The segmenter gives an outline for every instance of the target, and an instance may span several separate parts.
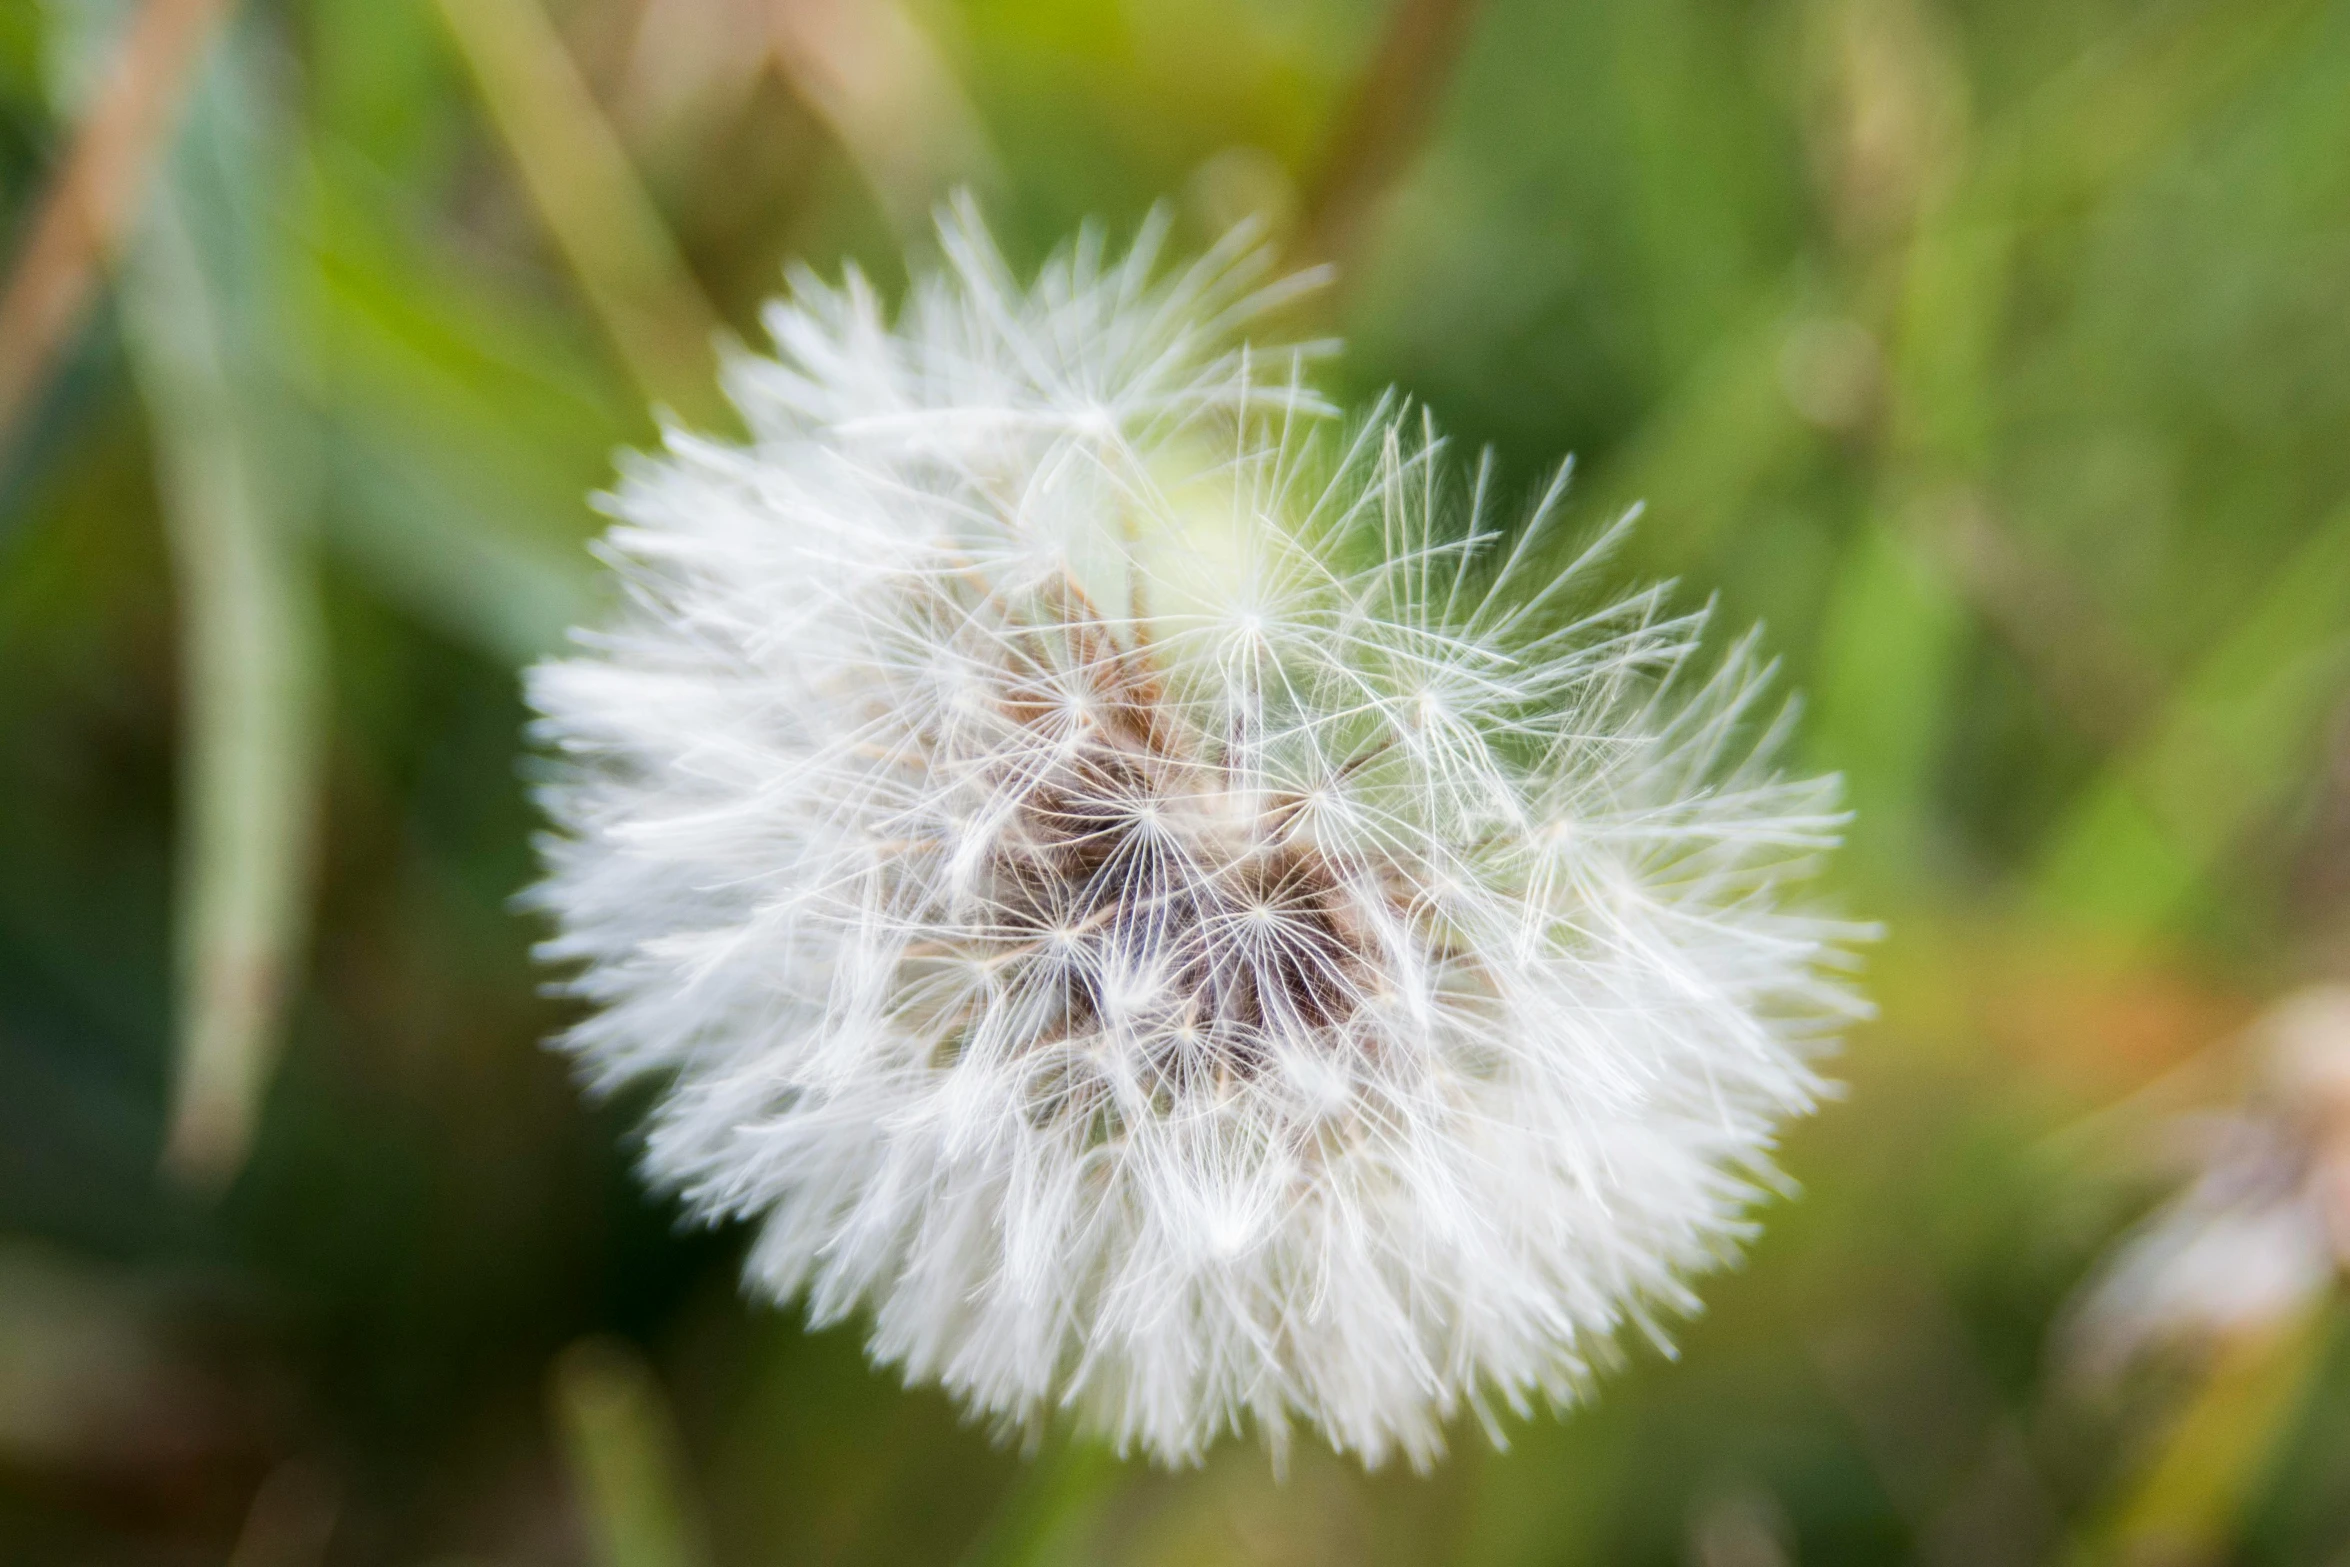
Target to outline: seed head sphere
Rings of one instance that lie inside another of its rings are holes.
[[[966,208],[941,221],[945,262],[892,320],[863,280],[802,277],[765,318],[777,353],[729,367],[745,442],[678,433],[623,472],[602,552],[625,587],[625,609],[528,680],[551,765],[545,950],[591,1009],[562,1042],[594,1086],[656,1083],[643,1167],[703,1216],[753,1224],[752,1287],[825,1323],[862,1313],[875,1357],[1016,1429],[1053,1415],[1173,1464],[1252,1424],[1278,1452],[1300,1423],[1368,1462],[1432,1460],[1451,1416],[1572,1402],[1624,1326],[1695,1307],[1685,1279],[1726,1259],[1747,1231],[1778,1125],[1820,1095],[1814,1063],[1856,1006],[1837,978],[1851,932],[1789,899],[1839,832],[1834,781],[1783,778],[1770,760],[1787,722],[1747,639],[1712,657],[1660,588],[1611,601],[1590,583],[1620,526],[1576,545],[1559,520],[1566,478],[1506,518],[1421,416],[1392,401],[1347,422],[1307,382],[1312,349],[1250,350],[1242,331],[1294,288],[1240,235],[1186,266],[1161,266],[1159,222],[1117,257],[1088,231],[1023,287]]]

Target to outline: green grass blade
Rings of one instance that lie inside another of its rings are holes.
[[[2089,789],[2055,837],[2038,875],[2038,898],[2051,913],[2128,940],[2149,936],[2177,917],[2246,829],[2278,807],[2314,762],[2325,718],[2350,680],[2350,503],[2331,514],[2277,573],[2254,611],[2193,672],[2145,742]]]
[[[180,624],[182,699],[179,878],[174,919],[178,984],[177,1053],[164,1163],[183,1178],[211,1187],[231,1179],[247,1156],[278,1049],[285,995],[301,945],[319,773],[316,610],[297,518],[305,503],[302,420],[284,416],[265,335],[266,285],[257,224],[267,198],[258,129],[243,118],[268,99],[231,52],[220,54],[199,92],[186,139],[152,199],[144,230],[121,272],[128,355],[150,416]]]
[[[552,1396],[559,1433],[598,1567],[707,1567],[711,1559],[700,1521],[690,1503],[674,1424],[656,1378],[640,1356],[621,1341],[597,1338],[579,1341],[558,1357],[553,1371]]]

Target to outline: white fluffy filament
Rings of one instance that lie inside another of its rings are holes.
[[[542,902],[560,930],[545,948],[595,1010],[564,1041],[595,1085],[660,1081],[645,1167],[705,1215],[755,1220],[752,1280],[822,1323],[869,1311],[873,1353],[1015,1427],[1062,1406],[1124,1448],[1183,1463],[1251,1419],[1277,1450],[1300,1418],[1368,1462],[1433,1459],[1450,1416],[1571,1401],[1623,1323],[1695,1306],[1684,1278],[1725,1259],[1744,1232],[1777,1126],[1821,1091],[1810,1064],[1855,1005],[1833,977],[1847,930],[1785,902],[1839,829],[1832,781],[1780,778],[1750,638],[1708,669],[1693,657],[1702,617],[1667,615],[1661,591],[1595,605],[1585,583],[1613,531],[1561,572],[1554,537],[1565,475],[1515,529],[1495,525],[1482,482],[1456,479],[1428,422],[1389,405],[1345,427],[1304,383],[1301,351],[1252,358],[1235,333],[1284,289],[1243,241],[1166,273],[1153,227],[1120,259],[1089,234],[1021,288],[968,212],[942,224],[950,268],[919,287],[895,327],[854,273],[837,289],[803,276],[767,319],[780,356],[732,366],[747,445],[677,435],[625,474],[606,547],[633,606],[529,685],[559,765]]]

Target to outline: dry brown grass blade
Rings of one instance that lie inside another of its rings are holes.
[[[989,184],[996,174],[996,160],[973,107],[932,38],[899,0],[769,0],[770,30],[774,63],[787,84],[833,132],[900,237],[912,238],[926,229],[932,206],[959,184]]]
[[[48,187],[0,301],[0,451],[4,451],[64,339],[72,333],[97,290],[98,276],[136,216],[159,153],[205,50],[233,7],[233,0],[148,0],[125,34],[111,72],[78,126],[68,155]]]
[[[1452,69],[1470,33],[1477,0],[1399,0],[1378,47],[1341,116],[1330,149],[1310,189],[1295,259],[1304,262],[1344,262],[1352,256],[1380,201],[1423,142]]]
[[[514,159],[530,197],[622,360],[647,395],[692,422],[718,414],[714,343],[719,321],[539,0],[441,0],[439,8]]]

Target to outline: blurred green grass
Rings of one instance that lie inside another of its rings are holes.
[[[1360,0],[567,0],[253,0],[206,59],[110,292],[49,368],[0,464],[0,1562],[1261,1562],[1658,1563],[2350,1560],[2350,1328],[2330,1298],[2306,1325],[2095,1394],[2073,1385],[2055,1343],[2067,1299],[2158,1187],[2094,1113],[2215,1058],[2271,997],[2350,968],[2350,17],[2340,0],[1485,0],[1353,222],[1314,210],[1370,81],[1404,6]],[[862,1364],[853,1332],[814,1335],[735,1296],[736,1236],[687,1233],[627,1175],[629,1106],[584,1106],[537,1042],[557,1024],[508,901],[532,874],[516,671],[595,605],[586,497],[655,426],[647,395],[704,418],[704,323],[749,341],[789,259],[902,282],[909,220],[953,180],[974,180],[1014,256],[1031,262],[1087,216],[1126,228],[1162,199],[1194,242],[1251,213],[1283,236],[1352,235],[1316,327],[1344,333],[1346,392],[1405,386],[1521,489],[1572,449],[1583,516],[1649,503],[1625,570],[1670,573],[1736,625],[1760,618],[1811,703],[1807,757],[1846,774],[1861,815],[1839,875],[1850,906],[1890,925],[1870,978],[1884,1015],[1852,1043],[1849,1100],[1795,1133],[1787,1163],[1805,1188],[1665,1358],[1633,1346],[1587,1410],[1460,1440],[1433,1476],[1365,1475],[1309,1448],[1281,1483],[1245,1444],[1176,1477],[1050,1451],[1034,1466]],[[220,1196],[157,1173],[201,986],[174,977],[229,936],[279,953],[283,1009],[225,1024],[262,1099],[249,1155]],[[29,0],[0,9],[0,209],[17,253],[125,7]],[[208,515],[183,454],[235,449],[258,480]],[[212,388],[156,370],[194,319],[213,321]],[[189,569],[223,525],[260,575]],[[208,662],[258,612],[288,630]],[[839,72],[875,36],[897,74]],[[235,772],[257,723],[277,770]]]

